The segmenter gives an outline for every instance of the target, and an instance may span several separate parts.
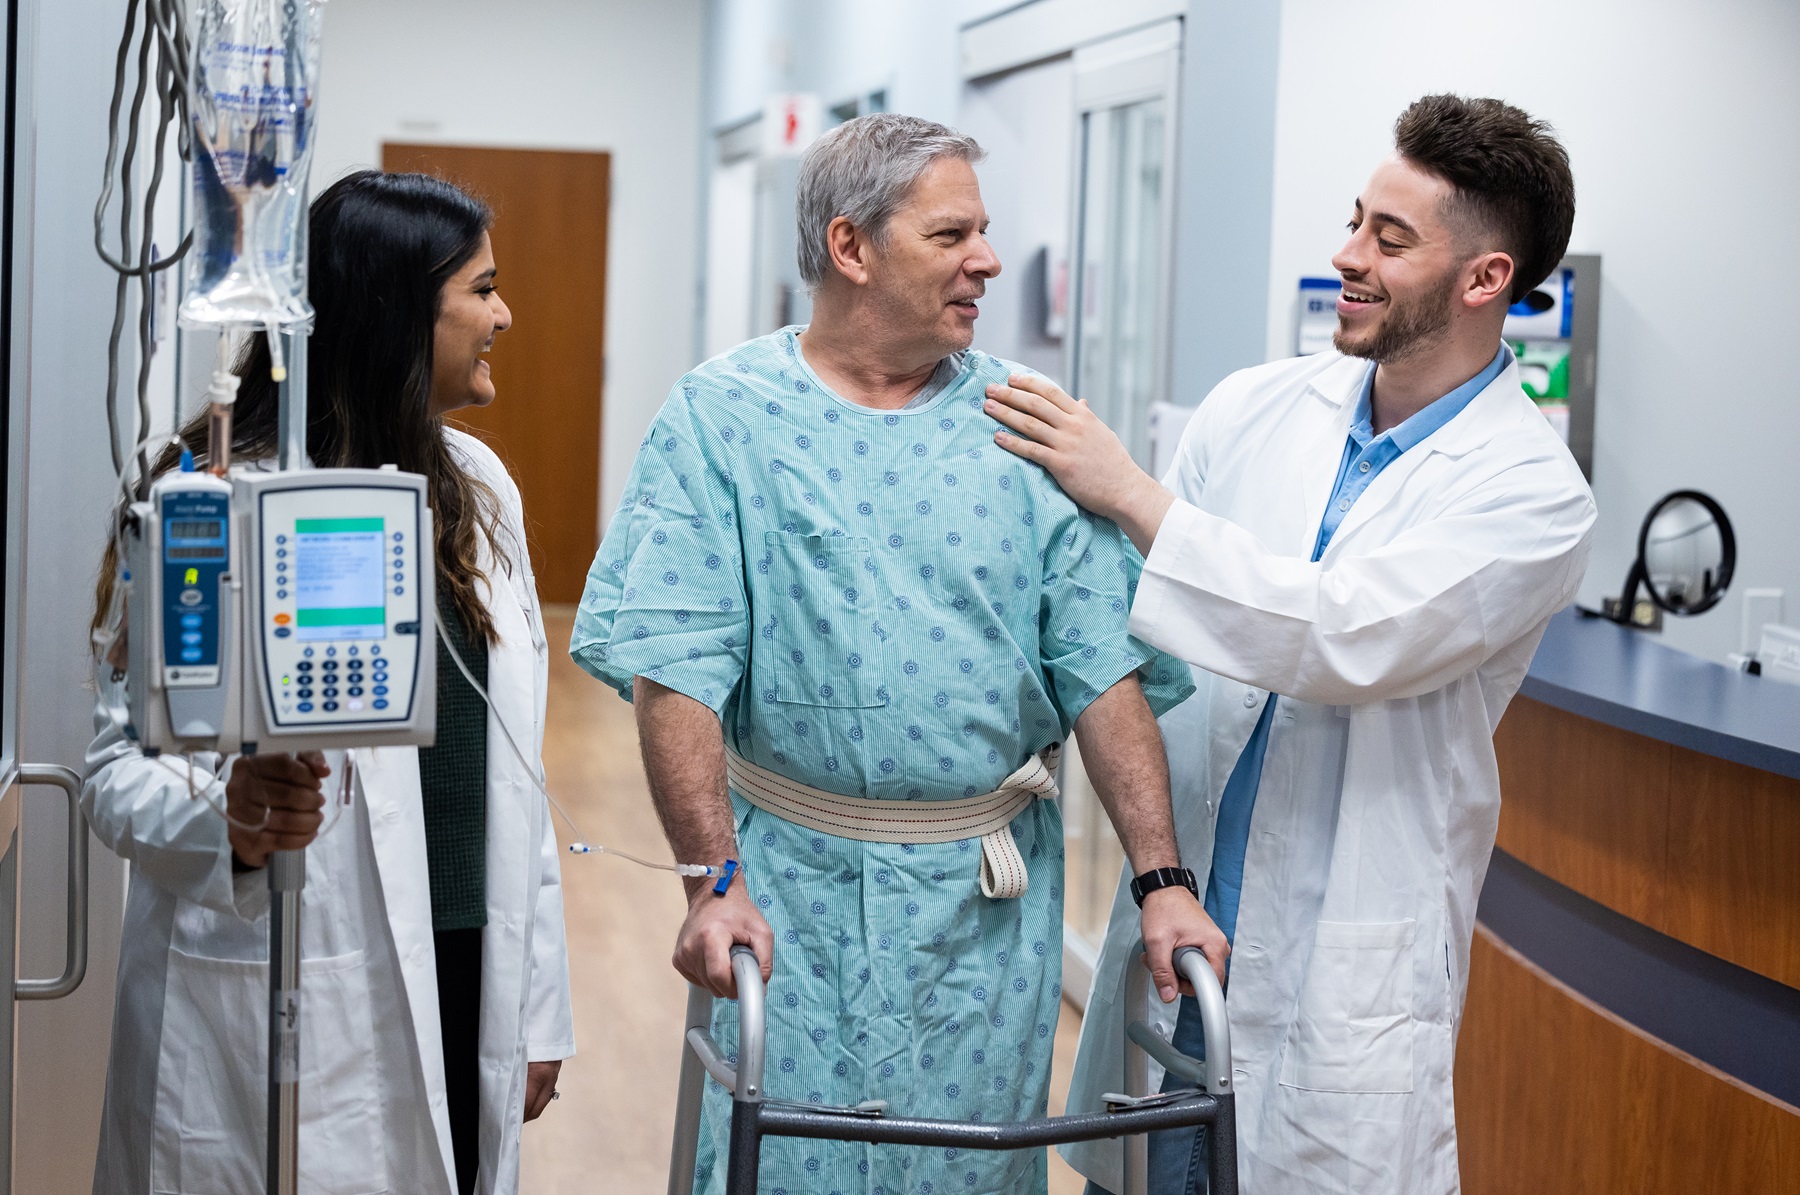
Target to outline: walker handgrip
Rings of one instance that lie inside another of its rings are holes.
[[[1133,1021],[1127,1024],[1126,1036],[1167,1071],[1190,1084],[1203,1085],[1207,1080],[1206,1070],[1203,1063],[1182,1053],[1170,1042],[1160,1036],[1145,1023]],[[1135,1099],[1146,1098],[1147,1092],[1134,1095]]]
[[[687,1029],[686,1040],[690,1049],[708,1074],[729,1092],[735,1092],[737,1081],[736,1070],[720,1051],[709,1030],[703,1027],[696,1027]]]
[[[1212,1095],[1224,1095],[1232,1092],[1232,1064],[1229,1026],[1224,994],[1216,974],[1204,955],[1198,948],[1187,946],[1175,950],[1173,961],[1176,969],[1192,986],[1201,1016],[1205,1046],[1204,1068],[1206,1073],[1205,1088]]]
[[[731,961],[738,994],[739,1016],[739,1036],[736,1074],[738,1081],[733,1098],[740,1102],[760,1102],[763,1097],[763,1084],[766,1032],[764,989],[760,964],[754,951],[747,946],[737,945],[731,949]]]

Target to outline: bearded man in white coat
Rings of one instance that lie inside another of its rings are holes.
[[[1227,377],[1201,404],[1161,485],[1137,469],[1115,435],[1082,404],[1035,377],[990,389],[989,411],[1015,431],[998,442],[1048,469],[1078,503],[1117,522],[1148,559],[1129,623],[1132,634],[1195,665],[1202,692],[1166,722],[1183,862],[1208,871],[1206,909],[1233,943],[1228,990],[1243,1191],[1451,1193],[1459,1188],[1451,1077],[1476,905],[1496,833],[1500,794],[1492,737],[1552,615],[1572,600],[1584,572],[1595,513],[1590,491],[1567,449],[1524,392],[1501,332],[1507,309],[1553,272],[1567,247],[1575,200],[1567,155],[1545,124],[1498,100],[1438,95],[1415,102],[1396,122],[1395,147],[1358,198],[1336,266],[1344,282],[1334,352],[1256,367]],[[1118,898],[1088,1009],[1069,1108],[1086,1111],[1122,1082],[1120,986],[1136,947],[1129,902]],[[1151,1192],[1193,1191],[1206,1144],[1191,1132],[1152,1139]],[[1099,1188],[1119,1189],[1122,1153],[1115,1142],[1064,1151]],[[1198,1053],[1197,1015],[1189,999],[1173,1019],[1176,1043]]]

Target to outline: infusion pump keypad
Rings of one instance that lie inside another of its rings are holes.
[[[260,494],[259,538],[262,648],[274,728],[373,725],[410,718],[418,671],[421,616],[419,570],[430,566],[429,545],[420,545],[419,492],[401,488],[333,486],[276,490]]]

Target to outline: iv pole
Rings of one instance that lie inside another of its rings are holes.
[[[301,899],[305,881],[305,851],[294,850],[273,852],[269,858],[270,1006],[268,1050],[267,1195],[297,1195],[301,985]],[[307,331],[298,327],[287,334],[287,376],[279,385],[279,469],[283,472],[307,469]],[[284,335],[272,329],[268,335]]]

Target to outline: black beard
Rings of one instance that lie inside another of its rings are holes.
[[[1398,362],[1433,347],[1451,323],[1450,303],[1457,281],[1457,272],[1452,270],[1428,292],[1404,304],[1394,304],[1385,318],[1361,341],[1351,340],[1340,326],[1333,336],[1334,348],[1346,355],[1382,363]]]

